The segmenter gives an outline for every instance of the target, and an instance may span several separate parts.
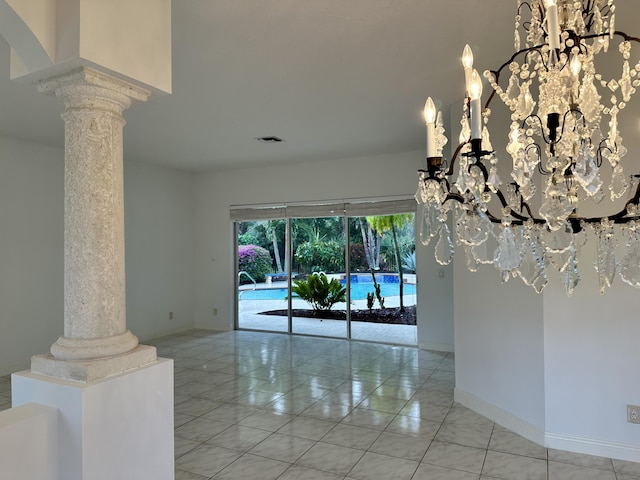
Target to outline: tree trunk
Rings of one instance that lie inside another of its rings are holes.
[[[380,269],[380,252],[382,240],[382,234],[376,234],[376,245],[374,261],[374,265],[376,269]],[[373,235],[371,231],[371,235]]]
[[[287,224],[285,219],[285,250],[284,269],[284,273],[289,274],[289,266],[291,253],[290,252],[290,226],[287,225]]]
[[[282,273],[283,272],[278,243],[277,235],[275,226],[272,226],[271,230],[272,232],[272,239],[275,259],[276,261],[277,269],[278,273]]]
[[[366,221],[363,223],[362,217],[358,217],[359,224],[363,241],[363,246],[365,253],[366,260],[370,270],[376,269],[375,252],[374,245],[372,245],[372,236],[370,227]],[[367,223],[368,231],[369,232],[365,231],[364,224]]]
[[[400,306],[400,311],[404,313],[403,292],[403,286],[404,282],[403,277],[403,268],[402,264],[400,260],[400,253],[397,238],[397,233],[395,223],[392,223],[392,235],[394,247],[395,258],[398,266],[399,278],[399,284]]]

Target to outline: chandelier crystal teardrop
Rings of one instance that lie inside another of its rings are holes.
[[[443,265],[452,262],[453,244],[447,221],[452,215],[456,242],[465,250],[467,267],[475,272],[480,264],[494,264],[504,281],[518,276],[539,294],[548,282],[548,271],[555,269],[559,272],[570,296],[580,281],[578,258],[589,237],[595,235],[596,258],[593,263],[597,272],[600,292],[611,286],[617,274],[627,284],[640,288],[640,176],[637,165],[624,165],[626,152],[619,128],[619,117],[640,85],[640,62],[630,64],[632,45],[640,44],[640,39],[615,30],[616,9],[613,0],[516,0],[514,53],[501,67],[483,73],[493,91],[482,108],[482,79],[473,66],[473,53],[467,44],[462,57],[466,86],[466,95],[461,122],[460,143],[450,162],[444,162],[442,151],[447,142],[441,116],[431,98],[426,101],[424,114],[427,127],[427,168],[418,172],[419,180],[416,201],[423,205],[420,232],[421,243],[427,245],[436,237],[436,260]],[[511,158],[510,172],[499,167],[496,152],[492,149],[488,127],[491,101],[497,96],[512,113],[506,152]],[[608,78],[596,70],[597,56],[619,54],[618,78]],[[606,216],[592,214],[599,211],[607,210]]]

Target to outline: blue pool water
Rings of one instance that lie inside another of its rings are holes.
[[[274,288],[269,289],[245,290],[241,292],[241,300],[284,300],[287,295],[287,288]],[[351,283],[351,300],[365,300],[368,292],[374,292],[373,283]],[[396,283],[380,283],[381,287],[381,294],[383,297],[399,295],[399,285],[396,280]],[[414,284],[405,284],[403,293],[406,295],[415,295],[416,289]]]

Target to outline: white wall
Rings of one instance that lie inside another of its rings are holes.
[[[233,268],[232,233],[229,211],[229,205],[272,203],[371,197],[412,196],[417,188],[417,169],[424,167],[423,152],[409,152],[371,157],[246,169],[238,169],[199,175],[197,179],[196,222],[197,227],[196,266],[197,275],[196,326],[228,331],[233,326],[233,301],[232,296]],[[424,328],[421,324],[434,326],[432,335],[426,339],[421,333],[420,342],[451,346],[453,342],[451,293],[449,288],[439,288],[439,282],[446,283],[451,276],[442,279],[425,267],[428,263],[421,258],[428,251],[418,246],[417,259],[422,280],[418,288],[418,332]],[[218,308],[218,315],[213,317],[213,308]]]
[[[542,441],[545,424],[543,306],[542,297],[537,295],[531,287],[526,287],[519,278],[513,278],[506,284],[501,283],[499,272],[492,266],[481,265],[477,272],[470,272],[466,266],[465,251],[457,246],[454,261],[454,311],[456,366],[456,399],[479,410],[484,414],[502,422],[506,420],[520,422],[520,425],[510,424],[510,428]],[[499,174],[503,183],[510,182],[511,159],[505,148],[508,129],[510,121],[506,109],[496,98],[492,105],[491,128],[492,136],[491,141],[498,155]],[[499,216],[501,207],[498,201],[494,200],[490,207],[493,213]],[[459,117],[457,106],[452,109],[451,118]],[[453,130],[452,138],[457,138],[460,126]],[[516,427],[526,425],[527,431]],[[499,227],[495,225],[495,233],[499,233]]]
[[[418,323],[417,335],[419,348],[453,352],[454,346],[453,320],[454,316],[454,291],[453,264],[444,266],[437,263],[434,256],[434,248],[438,238],[432,238],[428,245],[424,246],[420,241],[419,234],[419,224],[422,207],[416,212],[416,230],[417,234],[416,243],[416,257],[419,286],[418,316],[421,320]]]
[[[63,220],[64,216],[63,191],[63,150],[0,137],[0,374],[7,374],[29,366],[30,355],[45,352],[62,332],[63,320]]]
[[[546,427],[549,445],[559,448],[574,449],[578,447],[585,452],[608,456],[616,456],[640,462],[640,426],[626,422],[626,404],[640,405],[640,385],[638,370],[640,363],[640,350],[638,346],[640,292],[616,278],[614,287],[601,296],[598,292],[597,278],[592,262],[595,257],[595,237],[590,235],[589,242],[582,252],[581,271],[581,282],[571,299],[567,297],[557,275],[544,292],[545,378],[546,388]]]
[[[143,163],[125,161],[124,177],[127,304],[127,325],[132,332],[144,340],[192,327],[194,322],[195,294],[195,279],[194,274],[195,214],[194,175]],[[173,319],[169,320],[169,312],[173,312]]]
[[[63,330],[63,167],[63,150],[5,137],[0,138],[0,375],[28,368],[31,354],[46,352]],[[125,203],[127,278],[127,326],[143,340],[192,326],[194,319],[194,236],[195,226],[193,176],[169,169],[125,161]],[[168,311],[174,311],[174,321],[168,321]]]
[[[640,404],[640,384],[637,380],[637,367],[640,361],[637,338],[640,301],[637,290],[625,285],[617,278],[614,288],[599,296],[596,275],[592,264],[595,253],[595,239],[592,235],[581,256],[581,282],[572,297],[567,297],[563,284],[557,271],[549,272],[550,282],[540,296],[517,278],[502,286],[493,267],[484,267],[474,274],[467,271],[460,251],[454,266],[454,301],[456,365],[456,400],[518,432],[549,447],[640,462],[640,427],[626,422],[626,404]]]
[[[543,324],[543,299],[518,279],[511,279],[506,285],[501,284],[498,271],[490,266],[481,266],[477,272],[472,273],[467,270],[462,249],[457,248],[454,263],[454,304],[456,383],[456,400],[478,409],[490,407],[496,408],[495,412],[480,411],[498,421],[496,414],[506,413],[518,418],[543,432],[545,425],[544,345]]]

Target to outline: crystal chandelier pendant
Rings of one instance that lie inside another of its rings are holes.
[[[520,265],[522,258],[522,252],[519,247],[519,243],[515,232],[509,225],[504,225],[498,240],[498,247],[495,256],[495,264],[498,269],[503,272],[512,272],[517,270]]]
[[[556,230],[544,230],[541,235],[541,242],[548,253],[563,253],[569,250],[573,245],[573,237],[571,227],[565,222],[561,228]]]
[[[548,279],[545,271],[542,275],[537,278],[532,286],[534,289],[536,293],[540,294],[548,283]]]
[[[495,257],[495,252],[498,247],[498,239],[494,230],[493,224],[487,219],[483,228],[485,228],[488,233],[487,238],[484,242],[471,246],[471,251],[475,259],[478,264],[490,265],[493,264]]]
[[[574,251],[567,265],[563,271],[564,280],[566,291],[568,296],[572,296],[580,280],[578,269],[578,264],[576,256]]]
[[[635,222],[630,225],[629,232],[629,238],[626,247],[626,253],[621,263],[620,270],[620,275],[622,280],[629,285],[638,288],[640,287],[640,237]]]
[[[456,232],[458,240],[468,246],[475,246],[479,245],[487,240],[489,233],[486,223],[488,220],[485,216],[465,211],[463,210],[456,223]]]
[[[529,87],[529,82],[526,82],[522,85],[520,94],[518,98],[517,110],[519,118],[523,120],[533,113],[536,103],[533,98],[530,92]]]
[[[472,251],[472,247],[468,245],[464,245],[464,247],[466,262],[467,269],[471,272],[475,272],[478,271],[479,266],[477,261],[474,256]]]
[[[571,248],[565,251],[561,252],[548,252],[547,255],[549,262],[557,271],[561,273],[565,271],[571,262],[575,258],[576,250],[572,245]]]
[[[423,207],[420,225],[419,235],[421,243],[425,246],[429,244],[432,238],[436,236],[439,223],[438,219],[439,209],[433,204],[428,204]]]
[[[622,168],[618,163],[614,168],[611,182],[609,188],[611,193],[611,197],[612,201],[622,197],[628,189],[629,185],[627,178]]]
[[[595,157],[590,147],[586,142],[582,142],[579,148],[573,172],[574,177],[578,182],[587,196],[592,197],[599,191],[603,184]]]
[[[544,272],[544,266],[540,258],[536,254],[534,245],[527,241],[523,246],[522,259],[521,263],[518,269],[518,273],[520,277],[526,285],[531,286],[535,283],[535,280]]]
[[[617,270],[617,265],[615,255],[615,250],[616,246],[614,234],[614,226],[612,222],[607,220],[603,220],[597,230],[597,256],[595,265],[598,276],[598,281],[601,295],[603,294],[606,288],[612,286]]]
[[[438,237],[439,237],[435,247],[435,260],[441,265],[448,265],[452,262],[454,254],[454,247],[450,235],[450,231],[446,223],[442,223],[439,230]]]

